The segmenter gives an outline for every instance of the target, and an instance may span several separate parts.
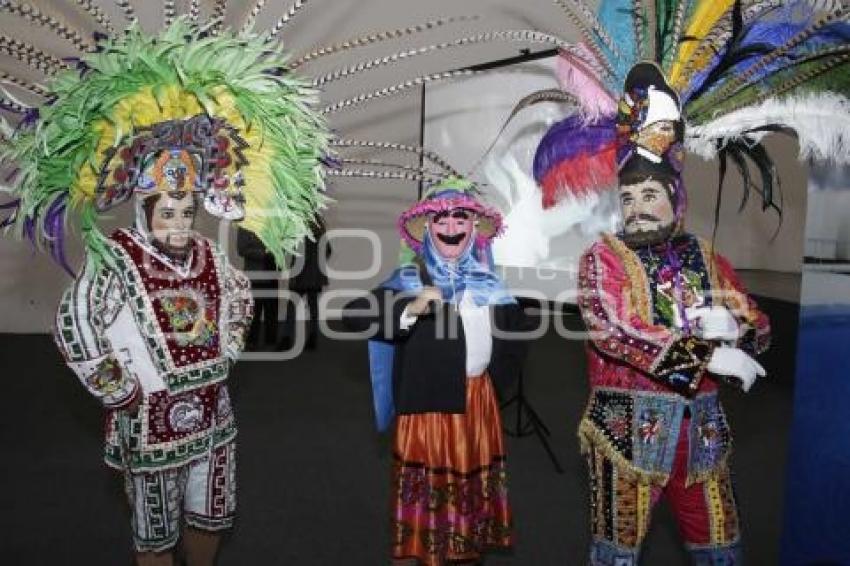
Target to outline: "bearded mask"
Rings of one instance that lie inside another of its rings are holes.
[[[619,192],[620,202],[623,219],[623,238],[626,243],[634,248],[663,242],[672,236],[676,231],[678,222],[672,195],[670,189],[662,182],[649,176],[644,179],[620,186]]]
[[[136,196],[137,210],[136,227],[161,251],[172,258],[179,259],[186,257],[193,237],[193,229],[196,216],[198,203],[194,193],[183,191],[170,191],[168,192],[157,192],[146,197],[141,195]]]

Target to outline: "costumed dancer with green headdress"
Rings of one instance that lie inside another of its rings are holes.
[[[421,200],[401,215],[398,224],[403,240],[402,265],[367,297],[353,301],[345,308],[345,318],[351,329],[374,332],[369,349],[378,428],[393,427],[392,522],[394,560],[437,565],[453,561],[475,561],[490,547],[502,548],[511,546],[511,514],[507,496],[507,473],[497,393],[514,382],[524,360],[525,344],[506,333],[522,330],[526,325],[524,313],[493,269],[489,244],[503,230],[501,213],[481,202],[470,182],[451,178],[432,186]]]
[[[63,296],[56,318],[55,339],[67,362],[82,384],[106,408],[106,463],[124,474],[139,564],[172,564],[171,549],[182,535],[189,565],[213,564],[221,530],[232,526],[235,509],[235,424],[226,384],[231,365],[238,359],[252,314],[250,286],[243,274],[232,267],[219,245],[192,230],[197,210],[202,207],[215,217],[237,221],[277,253],[277,263],[305,237],[323,200],[320,161],[327,149],[324,121],[309,108],[315,94],[303,81],[280,72],[286,59],[260,37],[211,34],[180,18],[158,36],[147,35],[134,26],[115,39],[104,39],[71,70],[58,74],[50,85],[50,102],[14,132],[2,153],[6,163],[14,163],[11,228],[43,245],[70,272],[63,250],[65,213],[79,213],[87,254],[84,266]],[[96,225],[100,214],[128,201],[135,207],[135,223],[106,237]]]

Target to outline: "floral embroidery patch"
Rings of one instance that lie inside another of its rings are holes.
[[[690,235],[684,235],[670,240],[669,247],[659,246],[642,248],[635,251],[644,267],[649,282],[652,301],[654,324],[683,328],[686,324],[685,310],[692,307],[710,306],[711,282],[698,240]]]
[[[628,438],[629,433],[631,426],[630,419],[626,407],[620,406],[613,406],[604,408],[604,420],[606,428],[617,440],[624,440]]]
[[[659,437],[659,433],[664,425],[664,415],[659,411],[652,409],[644,409],[639,416],[639,423],[637,428],[639,441],[645,444],[652,444],[656,443]]]
[[[706,413],[702,413],[697,428],[700,441],[704,449],[712,449],[717,447],[721,440],[720,428],[716,419],[708,417]]]
[[[689,471],[691,475],[697,476],[715,468],[725,457],[729,450],[731,443],[731,436],[722,410],[715,395],[696,399],[691,407],[692,416],[690,435],[691,439],[689,461]]]
[[[679,425],[681,421],[685,405],[674,396],[666,396],[636,393],[634,402],[635,420],[635,435],[633,449],[634,457],[633,461],[636,466],[643,470],[662,473],[669,473],[672,465],[679,434]]]
[[[664,266],[659,271],[657,277],[656,308],[665,319],[671,321],[675,326],[680,327],[684,326],[684,322],[681,318],[681,309],[676,307],[677,300],[676,273],[674,269],[669,266]],[[686,268],[681,270],[679,275],[681,283],[679,292],[681,296],[681,302],[684,308],[699,307],[705,304],[702,275]]]
[[[189,296],[181,295],[160,297],[159,302],[168,319],[170,325],[174,332],[174,340],[180,347],[191,346],[198,346],[209,347],[213,346],[217,338],[217,325],[215,321],[207,318],[205,313],[196,300]]]
[[[105,358],[97,367],[95,371],[87,378],[87,385],[92,389],[100,392],[106,396],[113,394],[120,390],[122,385],[121,380],[121,369],[116,360],[109,358]]]
[[[623,454],[625,458],[630,459],[632,454],[632,423],[634,406],[633,398],[628,394],[623,392],[598,390],[594,392],[588,416],[597,428],[601,430],[616,450]]]

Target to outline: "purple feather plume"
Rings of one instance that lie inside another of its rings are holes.
[[[540,141],[535,154],[533,169],[535,179],[540,182],[549,170],[561,163],[583,153],[590,154],[595,154],[615,141],[615,134],[616,130],[613,117],[606,117],[597,122],[588,124],[581,116],[573,115],[551,127]]]
[[[325,154],[318,160],[326,167],[332,169],[338,169],[342,167],[342,162],[336,157],[330,154]]]
[[[26,128],[34,128],[37,124],[40,114],[38,108],[28,108],[23,114],[22,118],[17,125],[12,135],[17,135],[20,130]],[[17,172],[16,168],[15,172]]]
[[[38,108],[29,108],[25,113],[19,127],[34,127],[37,123],[39,119],[40,115]]]
[[[23,234],[25,238],[29,240],[33,247],[33,248],[37,248],[36,233],[35,227],[36,225],[36,221],[35,217],[31,216],[25,216],[23,223]]]
[[[50,204],[45,215],[42,225],[48,248],[52,258],[73,277],[76,275],[74,270],[68,265],[65,248],[65,236],[64,232],[65,224],[65,216],[67,205],[67,193],[63,193]]]

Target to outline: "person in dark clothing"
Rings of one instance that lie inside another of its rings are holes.
[[[371,334],[369,350],[378,427],[387,428],[396,412],[393,432],[392,525],[392,556],[395,564],[426,564],[435,566],[458,561],[477,561],[487,549],[512,546],[511,512],[507,495],[507,472],[497,392],[504,392],[520,374],[527,343],[502,333],[528,329],[526,315],[492,269],[489,250],[491,240],[501,231],[501,214],[476,200],[470,182],[450,178],[430,190],[422,200],[403,214],[398,224],[410,252],[390,278],[368,295],[350,302],[344,309],[343,321],[350,330]]]
[[[332,251],[329,241],[324,236],[326,232],[326,225],[323,218],[318,217],[313,229],[313,239],[305,238],[303,248],[302,258],[293,257],[291,268],[297,271],[290,276],[289,283],[289,291],[298,295],[305,301],[307,309],[306,336],[306,348],[311,350],[316,347],[318,332],[318,297],[324,287],[328,285],[328,279],[324,262],[320,259],[323,252],[325,261],[330,258]],[[291,343],[295,335],[296,323],[296,303],[289,299],[286,303],[286,316],[287,338]]]
[[[275,345],[277,341],[278,313],[278,306],[279,272],[273,256],[265,247],[258,237],[252,233],[242,228],[237,229],[237,252],[244,260],[244,271],[252,274],[251,281],[252,291],[261,291],[264,295],[255,294],[255,310],[246,345],[246,350],[258,350],[260,341],[260,328],[263,327],[265,343]]]

